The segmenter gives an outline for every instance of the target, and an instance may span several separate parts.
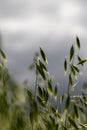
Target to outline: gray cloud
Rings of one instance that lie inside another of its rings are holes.
[[[31,0],[14,0],[16,1],[12,0],[6,0],[8,1],[2,0],[4,1],[0,0],[0,17],[5,18],[20,18],[24,17],[23,18],[31,16],[29,17],[33,16],[32,15],[37,13],[44,14],[44,13],[50,15],[51,13],[51,15],[56,12],[57,8],[57,2],[58,4],[57,0],[52,1],[54,0],[49,1],[49,0],[48,1],[44,0],[45,1],[35,0],[37,1]]]
[[[43,0],[45,1],[37,0],[5,0],[0,0],[0,29],[2,30],[3,40],[3,46],[8,58],[8,65],[11,71],[15,76],[17,80],[20,80],[27,76],[32,74],[27,72],[27,66],[31,64],[33,60],[34,52],[39,50],[39,46],[43,47],[46,51],[49,60],[49,64],[48,66],[51,72],[60,82],[64,80],[63,75],[63,64],[64,58],[68,53],[69,48],[71,43],[75,41],[75,36],[79,34],[82,43],[82,47],[81,54],[82,56],[87,54],[86,50],[87,32],[87,16],[86,9],[87,3],[86,1],[78,0],[50,0]]]
[[[3,18],[11,18],[9,17],[14,18],[18,17],[16,18],[26,15],[28,9],[29,11],[31,9],[30,4],[31,3],[27,0],[14,0],[16,1],[12,0],[2,0],[4,1],[0,0],[0,17]]]

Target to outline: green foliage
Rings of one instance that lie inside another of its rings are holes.
[[[78,75],[80,74],[81,70],[80,64],[83,67],[86,62],[87,62],[87,58],[83,59],[77,54],[76,50],[81,48],[80,47],[80,41],[78,37],[76,37],[76,43],[72,45],[71,46],[68,57],[70,58],[65,58],[64,63],[64,71],[68,78],[67,82],[68,80],[67,92],[62,94],[60,98],[58,95],[59,84],[54,86],[53,81],[47,67],[47,63],[48,63],[46,55],[42,48],[40,48],[40,54],[36,54],[34,59],[34,63],[32,64],[31,69],[34,69],[36,75],[35,90],[30,90],[30,88],[25,84],[20,85],[14,82],[11,78],[8,71],[5,67],[4,64],[4,60],[0,62],[0,129],[3,130],[87,130],[87,84],[85,83],[80,95],[72,95],[72,90],[74,91],[75,87],[77,87],[78,79]],[[4,52],[0,49],[0,56],[4,59],[6,59],[6,56]],[[61,112],[60,108],[64,103],[64,106]]]

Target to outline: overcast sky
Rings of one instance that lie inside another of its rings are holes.
[[[34,55],[34,52],[39,50],[39,46],[42,46],[45,50],[48,56],[49,60],[49,67],[52,72],[55,76],[58,76],[58,79],[61,80],[63,73],[63,65],[61,66],[65,57],[69,50],[68,51],[71,42],[72,44],[75,40],[75,36],[78,35],[80,38],[82,46],[82,54],[86,56],[87,54],[86,50],[87,46],[87,16],[87,0],[0,0],[0,29],[2,34],[3,42],[3,46],[8,58],[8,65],[13,75],[20,81],[26,77],[25,74],[28,75],[27,69],[28,65],[30,65],[33,60],[32,59]],[[56,70],[58,70],[58,73],[56,73]],[[32,77],[29,78],[32,79]]]
[[[43,0],[14,0],[0,0],[0,23],[1,21],[0,27],[2,30],[13,31],[11,32],[16,31],[24,30],[29,32],[43,35],[52,34],[62,34],[67,32],[72,34],[75,33],[84,35],[84,31],[86,31],[85,25],[87,25],[87,19],[86,15],[87,1],[85,0],[84,1],[80,0]]]

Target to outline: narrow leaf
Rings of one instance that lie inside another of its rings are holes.
[[[76,104],[74,104],[74,111],[77,118],[79,118],[78,109]]]
[[[44,61],[44,62],[48,63],[47,58],[45,53],[42,49],[41,47],[40,49],[40,53],[42,57],[42,58]]]
[[[45,65],[39,60],[40,67],[44,70],[47,71],[47,69]]]
[[[76,86],[77,86],[78,82],[77,82],[72,85],[72,89],[73,91]]]
[[[28,96],[30,100],[34,100],[32,99],[34,98],[32,92],[30,90],[26,89]]]
[[[71,71],[74,77],[77,79],[77,76],[75,71],[73,67],[73,65],[71,65]]]
[[[60,98],[60,103],[62,103],[65,97],[65,94],[63,94]]]
[[[64,71],[66,75],[67,69],[67,60],[65,58],[64,65]]]
[[[42,97],[43,96],[41,87],[39,85],[38,87],[38,91],[40,96]]]
[[[82,61],[81,56],[80,58],[77,54],[78,61],[81,62]],[[84,66],[83,62],[81,65]]]
[[[67,110],[69,108],[70,102],[70,96],[69,94],[66,100],[65,106],[65,110]]]
[[[77,54],[78,61],[80,62],[82,60]]]
[[[44,96],[46,103],[47,103],[49,96],[47,90],[45,93],[45,98]]]
[[[84,110],[85,109],[80,106],[79,107],[79,110],[84,114],[86,114]]]
[[[52,85],[51,80],[48,80],[48,94],[49,92],[52,96]]]
[[[54,113],[55,115],[56,111],[55,107],[52,106],[51,108],[53,113]]]
[[[73,119],[69,117],[68,118],[68,119],[70,123],[74,128],[79,129],[77,125]]]
[[[5,58],[6,60],[6,55],[5,54],[0,47],[0,53],[4,60]]]
[[[87,124],[80,124],[80,126],[86,130],[87,128]]]
[[[73,65],[73,67],[79,74],[80,72],[80,70],[77,66]]]
[[[36,64],[36,67],[39,73],[42,77],[45,81],[46,79],[46,78],[45,74],[43,70],[40,66]]]
[[[78,63],[78,65],[82,64],[81,65],[87,62],[87,58],[83,59]]]
[[[70,73],[69,76],[69,82],[71,86],[73,85],[73,81]]]
[[[58,95],[57,91],[57,87],[56,85],[54,92],[54,97],[56,101]]]
[[[70,51],[70,61],[71,61],[74,55],[74,48],[72,44]]]
[[[46,104],[45,102],[41,97],[37,96],[37,99],[41,106],[42,105],[44,108]]]
[[[78,47],[80,50],[80,41],[78,37],[76,37],[77,48]]]

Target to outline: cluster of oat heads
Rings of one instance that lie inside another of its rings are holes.
[[[71,95],[72,89],[74,92],[74,88],[77,87],[78,80],[78,76],[81,72],[81,68],[80,66],[84,67],[84,65],[87,61],[87,58],[82,58],[77,54],[76,49],[80,50],[80,41],[78,37],[76,37],[75,43],[71,45],[70,52],[69,50],[69,55],[65,58],[64,63],[64,71],[68,78],[67,80],[68,84],[68,86],[66,86],[67,90],[67,92],[62,94],[60,98],[58,94],[59,92],[59,88],[63,89],[57,84],[53,85],[53,80],[47,67],[47,65],[48,61],[45,53],[43,49],[41,47],[38,55],[35,55],[34,62],[32,66],[33,69],[34,67],[36,77],[35,86],[35,90],[31,90],[26,83],[22,84],[22,86],[14,82],[8,72],[8,70],[4,65],[4,60],[6,60],[6,56],[2,49],[0,49],[0,129],[3,130],[87,130],[87,94],[86,89],[87,85],[85,83],[85,89],[81,90],[81,94],[79,95]],[[61,105],[62,111],[61,113],[60,107]],[[62,109],[62,104],[64,104],[63,108]]]

